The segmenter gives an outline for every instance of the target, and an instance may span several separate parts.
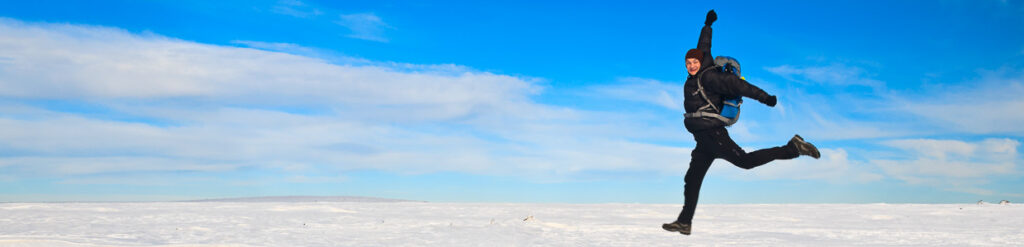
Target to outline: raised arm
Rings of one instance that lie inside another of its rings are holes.
[[[711,43],[712,33],[711,24],[717,20],[717,15],[714,10],[710,10],[707,14],[705,24],[702,29],[699,38],[698,43],[696,48],[704,53],[703,59],[701,62],[702,67],[709,67],[714,66],[714,58],[711,52]]]

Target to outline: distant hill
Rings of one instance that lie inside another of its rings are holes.
[[[381,198],[353,196],[269,196],[267,197],[252,197],[230,198],[209,199],[195,200],[190,200],[185,202],[418,202],[408,200]]]

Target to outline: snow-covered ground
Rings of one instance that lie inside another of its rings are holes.
[[[678,246],[1011,246],[1024,246],[1024,205],[970,204],[921,205],[893,204],[703,205],[699,207],[692,236],[662,231],[660,224],[673,220],[680,209],[680,205],[634,204],[529,204],[319,201],[315,202],[266,202],[208,201],[203,202],[119,203],[0,203],[0,246]]]

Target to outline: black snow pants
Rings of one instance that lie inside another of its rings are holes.
[[[718,158],[724,159],[741,168],[751,169],[777,159],[792,159],[800,156],[795,146],[788,145],[758,150],[748,154],[733,141],[724,126],[693,133],[697,145],[691,153],[691,160],[684,179],[685,183],[684,190],[685,203],[682,211],[676,221],[688,224],[692,222],[696,207],[702,182],[713,161]]]

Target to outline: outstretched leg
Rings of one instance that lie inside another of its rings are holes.
[[[800,155],[796,147],[790,144],[787,145],[763,149],[748,153],[738,146],[731,138],[726,130],[724,128],[714,132],[716,141],[713,149],[716,155],[741,168],[750,169],[760,166],[775,160],[793,159]]]

